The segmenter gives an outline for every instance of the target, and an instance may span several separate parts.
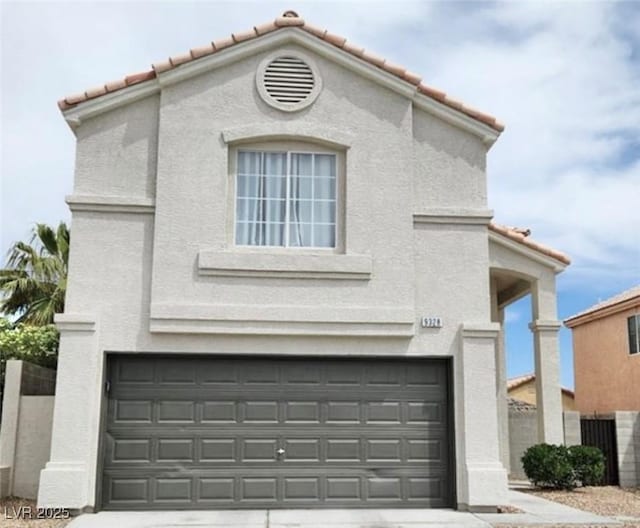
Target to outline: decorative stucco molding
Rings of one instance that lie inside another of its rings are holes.
[[[466,339],[470,338],[477,339],[495,339],[500,331],[500,323],[463,323],[460,327],[462,337]]]
[[[95,316],[86,314],[66,313],[61,313],[59,314],[55,314],[54,319],[54,323],[60,332],[95,332],[96,328],[96,320]]]
[[[531,322],[528,326],[532,332],[551,332],[556,333],[561,329],[562,325],[561,321],[553,320],[542,320],[538,319]]]
[[[300,278],[359,280],[370,280],[372,272],[372,261],[369,255],[349,255],[329,254],[325,255],[295,254],[263,254],[256,252],[247,253],[237,252],[223,252],[208,250],[204,250],[199,252],[198,265],[199,275],[213,276]]]
[[[488,209],[452,208],[430,208],[412,215],[414,224],[449,224],[472,225],[488,225],[493,216],[493,211]]]
[[[155,210],[155,200],[152,198],[117,196],[86,195],[67,195],[66,202],[73,213],[78,211],[89,212],[121,213],[146,214],[153,214]]]
[[[323,143],[334,148],[347,149],[351,147],[354,139],[353,135],[345,131],[330,127],[323,123],[296,120],[284,122],[256,123],[225,129],[221,133],[223,141],[228,144],[244,142],[251,142],[269,139],[293,139],[297,141],[309,141]]]
[[[412,308],[309,306],[274,305],[266,306],[244,305],[188,305],[163,303],[151,305],[150,328],[151,333],[228,334],[267,335],[292,335],[410,337],[414,337],[414,312]]]

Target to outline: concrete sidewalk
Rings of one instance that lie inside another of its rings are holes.
[[[411,528],[488,528],[499,525],[525,526],[529,525],[622,526],[621,522],[572,508],[526,493],[509,490],[510,505],[525,512],[517,514],[475,514],[445,509],[360,509],[266,510],[171,511],[163,512],[104,512],[81,515],[69,524],[67,528],[187,528],[191,527],[234,528]]]
[[[562,525],[615,526],[622,525],[622,523],[611,518],[600,516],[544,499],[534,495],[509,489],[509,504],[525,512],[518,514],[476,514],[476,517],[493,525],[500,524],[512,524],[520,526],[533,525]]]

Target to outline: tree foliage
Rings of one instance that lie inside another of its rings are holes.
[[[0,269],[0,312],[9,315],[17,316],[17,322],[35,325],[47,325],[52,323],[54,314],[63,312],[67,279],[69,246],[69,229],[63,221],[55,229],[41,222],[35,226],[29,243],[17,241],[9,251],[5,268]]]
[[[0,318],[0,392],[4,386],[4,378],[7,360],[12,359],[24,360],[45,367],[55,369],[57,364],[57,356],[59,340],[59,334],[54,325],[36,326],[24,324],[13,324],[5,318]]]

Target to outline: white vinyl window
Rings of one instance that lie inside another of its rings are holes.
[[[235,238],[236,245],[261,246],[336,248],[336,155],[328,153],[313,153],[286,151],[239,150],[237,155]]]

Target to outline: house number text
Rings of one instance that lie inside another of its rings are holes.
[[[442,319],[443,318],[437,317],[423,317],[421,321],[421,326],[424,328],[440,328],[443,326]]]

